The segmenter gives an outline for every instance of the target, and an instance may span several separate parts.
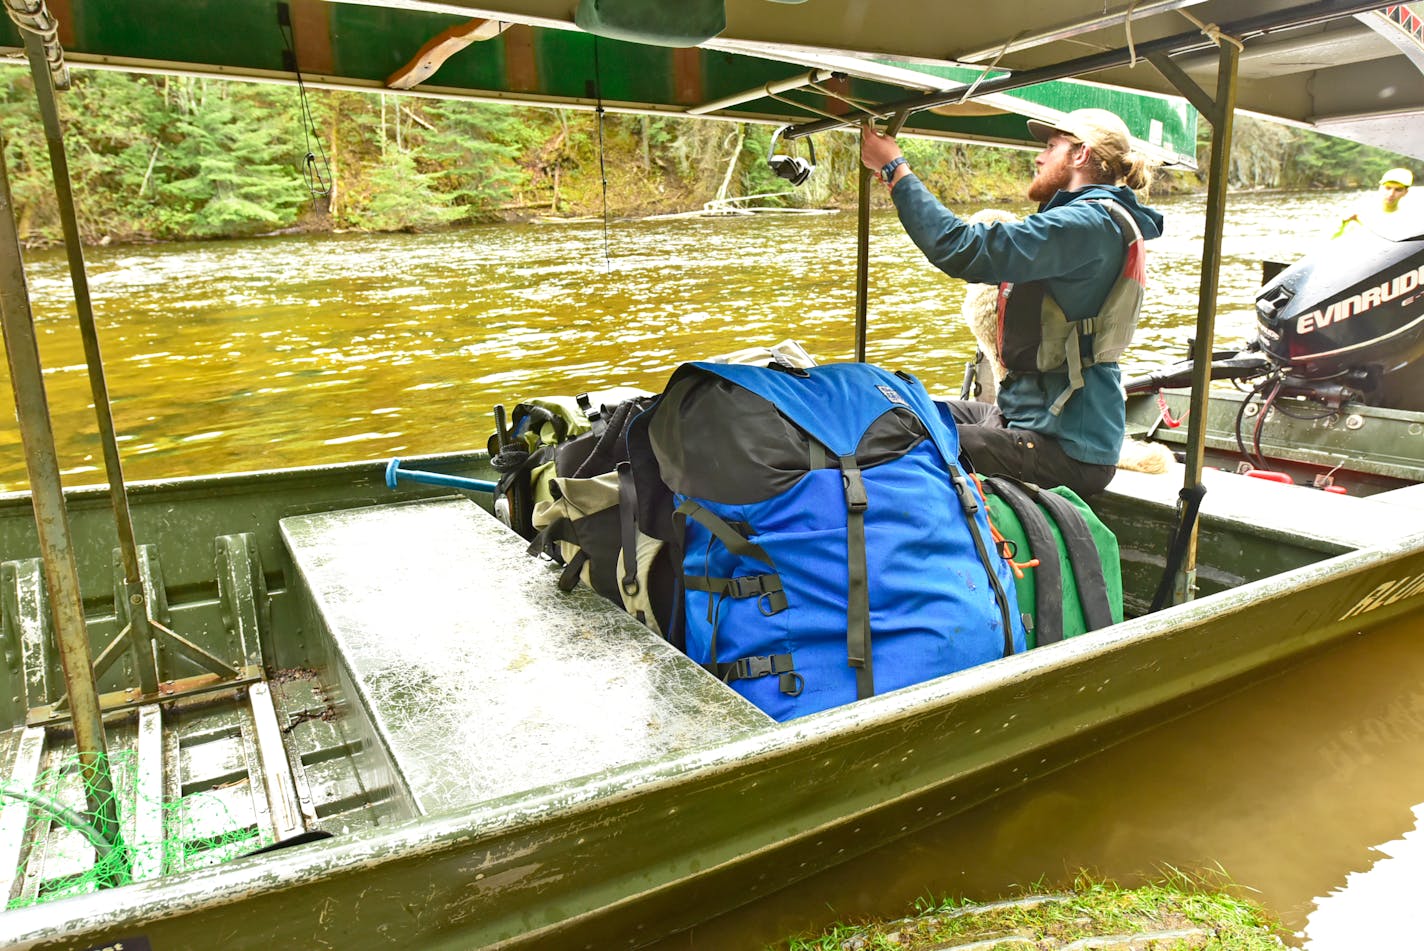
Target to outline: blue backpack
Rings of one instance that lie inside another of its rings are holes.
[[[837,364],[801,369],[692,362],[677,369],[660,399],[630,428],[629,445],[635,460],[651,453],[661,482],[671,491],[671,525],[661,526],[680,571],[684,647],[690,656],[776,720],[787,720],[973,666],[1024,649],[1025,633],[1009,567],[994,545],[982,497],[957,466],[958,440],[917,379],[864,364]]]

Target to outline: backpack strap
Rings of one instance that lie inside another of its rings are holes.
[[[946,457],[945,462],[959,501],[969,523],[969,531],[981,564],[985,569],[1000,613],[1004,643],[1003,657],[1014,654],[1014,631],[1012,619],[1016,606],[1011,607],[1008,594],[1000,580],[995,569],[996,563],[991,555],[978,526],[976,515],[986,505],[976,493],[970,481],[953,461]]]
[[[509,525],[524,538],[532,538],[535,533],[532,523],[534,503],[532,482],[535,469],[549,462],[554,458],[555,446],[543,446],[531,452],[523,440],[517,440],[509,443],[495,452],[490,459],[491,466],[501,474],[494,491],[495,496],[507,495],[510,506]]]
[[[602,415],[602,407],[593,407],[589,393],[584,393],[576,396],[576,402],[578,407],[589,420],[590,428],[596,437],[601,437],[607,428],[607,424]]]
[[[618,463],[628,458],[625,436],[630,417],[640,408],[640,401],[635,399],[622,402],[615,407],[607,420],[602,422],[602,426],[595,429],[595,444],[586,457],[582,459],[570,474],[576,478],[586,478],[614,470]]]
[[[1052,516],[1064,540],[1077,586],[1087,631],[1097,630],[1114,624],[1099,550],[1084,516],[1070,501],[1054,492],[1038,490],[1034,497]]]
[[[712,626],[708,661],[703,667],[718,677],[725,677],[729,667],[717,662],[717,616],[723,598],[757,597],[761,613],[769,616],[787,608],[788,602],[777,573],[730,578],[690,575],[680,570],[676,575],[683,589],[677,595],[680,604],[687,591],[702,591],[709,594],[708,617]],[[717,515],[692,499],[685,499],[673,512],[674,532],[678,539],[676,548],[680,550],[685,546],[685,522],[689,517],[702,525],[733,554],[761,561],[775,569],[773,560],[761,547],[751,542]],[[781,687],[784,693],[794,686],[798,695],[803,682],[797,673],[794,682],[787,677],[795,672],[788,670],[782,673]],[[736,679],[747,679],[753,676],[750,667]]]
[[[572,529],[571,519],[561,516],[552,521],[534,535],[526,549],[526,554],[537,557],[547,554],[558,563],[564,563],[558,552],[557,542],[568,542],[577,545],[578,539]]]
[[[745,657],[731,663],[716,665],[716,673],[725,682],[729,684],[737,680],[757,679],[764,676],[775,675],[779,676],[779,688],[782,693],[792,697],[800,696],[804,688],[804,677],[795,671],[793,655],[789,653],[772,655]]]
[[[1066,498],[1056,492],[1044,490],[1033,484],[1002,476],[993,478],[994,488],[1019,517],[1041,563],[1038,570],[1036,594],[1042,591],[1047,577],[1044,573],[1056,558],[1047,558],[1047,552],[1056,552],[1056,543],[1040,550],[1027,521],[1009,494],[1016,491],[1035,511],[1040,506],[1047,511],[1061,535],[1078,590],[1078,596],[1086,629],[1091,631],[1110,626],[1114,621],[1099,549],[1088,524],[1081,511]],[[1051,569],[1061,602],[1061,579],[1056,566]],[[1036,611],[1043,617],[1044,603],[1041,597],[1036,597]],[[1061,608],[1048,612],[1048,616],[1061,618]],[[1039,645],[1052,642],[1040,632]]]
[[[671,623],[671,617],[663,617],[659,608],[662,604],[659,596],[664,590],[662,582],[671,581],[671,574],[664,575],[658,568],[667,561],[667,543],[642,531],[637,520],[638,500],[638,487],[629,461],[621,461],[617,467],[619,499],[618,510],[618,538],[620,573],[617,580],[624,608],[642,623],[667,639],[672,639],[667,628]]]
[[[720,597],[745,598],[757,597],[760,611],[769,617],[789,607],[779,574],[774,571],[769,573],[731,578],[704,576],[684,576],[685,589],[706,592]],[[718,516],[692,499],[686,499],[677,507],[675,515],[693,519],[708,529],[731,553],[763,562],[774,569],[775,565],[770,556],[759,546],[749,541]]]
[[[869,612],[869,585],[864,516],[868,501],[865,484],[854,453],[839,457],[847,509],[847,558],[848,578],[847,601],[847,648],[848,664],[856,670],[858,700],[874,695],[871,635]]]
[[[1110,199],[1089,199],[1090,203],[1102,206],[1122,234],[1124,246],[1124,268],[1111,287],[1099,313],[1084,319],[1067,322],[1067,337],[1065,341],[1065,356],[1070,384],[1049,409],[1054,416],[1060,415],[1068,399],[1084,386],[1083,369],[1101,362],[1116,362],[1132,338],[1141,308],[1144,273],[1144,239],[1132,214],[1119,203]],[[1096,339],[1105,328],[1111,339],[1104,342]],[[1129,309],[1133,315],[1125,321],[1121,313]],[[1104,312],[1111,313],[1114,319],[1110,321],[1103,319]],[[1085,363],[1083,353],[1085,348],[1089,355]]]
[[[583,570],[589,559],[587,552],[581,547],[582,541],[577,532],[573,520],[566,517],[559,517],[537,532],[526,550],[527,554],[537,557],[547,553],[555,562],[563,565],[557,585],[562,592],[569,593],[578,585]],[[559,542],[565,542],[578,547],[571,559],[565,561],[560,552]]]
[[[626,599],[638,595],[640,590],[640,583],[638,578],[637,539],[638,532],[635,517],[637,506],[636,486],[632,477],[630,462],[622,461],[617,464],[619,488],[620,542],[624,570],[619,581],[621,590]]]
[[[1063,640],[1064,626],[1063,585],[1060,563],[1057,554],[1057,545],[1044,512],[1018,483],[1006,477],[993,477],[982,480],[986,489],[1003,500],[1018,519],[1030,545],[1032,556],[1040,561],[1035,571],[1035,627],[1039,646]]]
[[[579,582],[585,566],[589,560],[588,552],[580,548],[566,564],[560,574],[557,587],[566,594],[572,592]]]

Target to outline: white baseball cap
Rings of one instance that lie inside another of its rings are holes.
[[[1083,108],[1067,113],[1058,123],[1048,123],[1031,119],[1027,121],[1029,132],[1038,140],[1046,143],[1054,134],[1064,134],[1078,139],[1097,151],[1104,143],[1110,147],[1106,151],[1118,154],[1124,154],[1131,150],[1131,137],[1126,125],[1120,117],[1108,110],[1097,108]]]

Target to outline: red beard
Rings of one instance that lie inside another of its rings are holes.
[[[1070,177],[1066,168],[1061,164],[1056,164],[1056,167],[1044,166],[1038,170],[1028,189],[1028,198],[1033,201],[1040,202],[1046,201],[1068,185]]]

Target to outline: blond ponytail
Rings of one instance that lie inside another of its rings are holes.
[[[1092,160],[1098,184],[1123,184],[1135,191],[1144,191],[1150,186],[1153,176],[1154,167],[1149,159],[1136,151],[1119,151],[1113,147],[1115,143],[1105,141],[1092,146]]]
[[[1126,186],[1135,191],[1146,191],[1150,186],[1154,176],[1154,166],[1147,158],[1136,152],[1131,152],[1124,157],[1121,179]]]

